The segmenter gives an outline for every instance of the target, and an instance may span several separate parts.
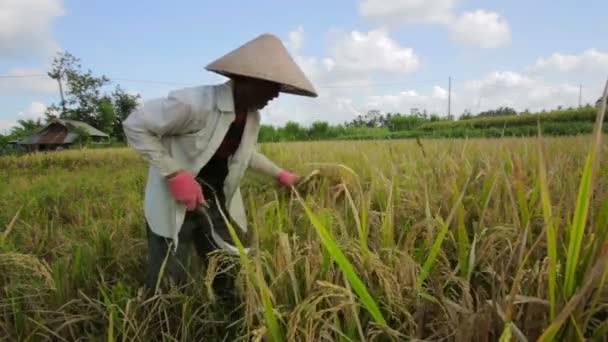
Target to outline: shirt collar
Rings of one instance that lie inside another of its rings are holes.
[[[233,83],[231,80],[223,84],[216,86],[215,97],[216,103],[219,110],[223,112],[234,112],[235,110],[234,106],[233,89]]]

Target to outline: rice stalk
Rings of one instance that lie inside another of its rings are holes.
[[[345,275],[361,301],[376,322],[382,326],[387,326],[386,321],[379,309],[377,304],[369,293],[363,281],[357,275],[352,265],[348,260],[325,226],[321,222],[317,216],[309,209],[295,189],[294,190],[300,203],[304,209],[308,218],[316,230],[322,242],[333,258],[338,264]]]
[[[550,196],[548,188],[546,168],[541,147],[539,146],[538,152],[539,154],[539,180],[541,192],[541,199],[544,219],[547,244],[548,266],[548,272],[550,307],[550,319],[554,321],[557,307],[557,299],[556,295],[557,287],[557,266],[558,262],[557,257],[557,237],[553,223],[553,216]]]
[[[238,250],[242,265],[246,267],[247,272],[252,281],[255,280],[254,285],[258,288],[260,297],[262,301],[264,309],[264,316],[273,342],[279,342],[284,341],[282,330],[278,322],[273,305],[271,296],[271,292],[266,283],[259,269],[255,269],[247,254],[247,253],[234,228],[221,208],[219,210],[224,220],[232,238],[236,245]]]

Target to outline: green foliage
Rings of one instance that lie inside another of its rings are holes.
[[[102,115],[99,115],[99,107],[102,99],[101,88],[110,82],[109,78],[103,75],[99,77],[94,76],[91,70],[83,71],[79,59],[68,52],[64,52],[59,54],[54,60],[51,71],[47,74],[52,78],[56,80],[65,80],[66,87],[65,92],[65,102],[61,106],[51,105],[47,111],[47,116],[51,116],[58,111],[60,118],[82,121],[94,127],[100,128],[102,125]]]
[[[78,143],[82,145],[86,145],[87,144],[91,141],[91,137],[87,130],[81,127],[75,127],[74,130],[74,132],[78,134]]]
[[[428,120],[421,116],[410,115],[406,115],[397,114],[397,115],[387,116],[387,124],[388,128],[391,132],[408,130],[412,130],[417,128],[424,123],[428,121]]]
[[[126,140],[122,126],[123,121],[127,118],[130,113],[137,107],[140,96],[139,94],[133,95],[126,93],[118,84],[116,88],[112,94],[112,98],[114,106],[115,118],[114,127],[111,135],[121,142],[125,142]]]
[[[330,132],[329,125],[327,122],[317,121],[315,123],[314,121],[309,131],[309,138],[313,140],[319,140],[328,138],[330,136]]]
[[[68,52],[58,54],[54,60],[51,71],[47,74],[52,78],[66,84],[65,93],[65,102],[50,105],[46,112],[47,119],[55,117],[82,121],[112,136],[119,141],[125,141],[122,124],[125,118],[136,108],[139,95],[133,95],[126,93],[118,84],[111,94],[106,94],[101,90],[110,83],[110,79],[104,75],[94,76],[91,70],[83,71],[79,59]]]
[[[7,146],[10,141],[14,140],[18,140],[34,133],[38,130],[44,126],[41,119],[35,120],[27,119],[25,120],[18,120],[18,125],[11,128],[11,129],[8,135],[0,135],[0,147],[4,150],[8,150]]]
[[[258,140],[261,141],[268,142],[272,142],[279,141],[280,139],[277,130],[274,126],[266,125],[261,125],[260,128],[258,136]]]
[[[99,101],[98,110],[97,108],[98,114],[98,120],[99,124],[98,129],[104,132],[112,132],[115,122],[115,113],[114,108],[112,102],[110,98],[104,97]]]
[[[306,133],[304,129],[298,123],[290,121],[285,125],[284,130],[284,137],[289,141],[303,140],[307,140],[306,137]]]
[[[513,109],[509,107],[499,107],[499,108],[492,110],[485,111],[478,114],[477,117],[487,117],[506,116],[517,115],[517,112]]]

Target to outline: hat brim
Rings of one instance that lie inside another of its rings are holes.
[[[249,74],[240,74],[232,72],[227,72],[218,70],[214,70],[208,67],[205,67],[205,70],[216,73],[231,79],[238,78],[248,78],[261,80],[278,84],[280,88],[280,92],[288,94],[303,96],[311,97],[315,98],[319,95],[315,92],[304,89],[290,85],[281,83],[271,79],[260,76],[253,76]]]

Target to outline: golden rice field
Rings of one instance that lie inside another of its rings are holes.
[[[141,292],[145,275],[146,245],[142,205],[147,164],[130,149],[85,150],[0,158],[0,341],[220,341],[230,332],[232,341],[608,341],[608,144],[602,143],[593,150],[593,136],[580,137],[478,140],[426,140],[291,143],[262,145],[260,149],[279,164],[304,175],[318,169],[321,174],[303,189],[280,189],[273,179],[248,173],[242,185],[257,252],[239,256],[214,255],[207,268],[194,262],[191,282],[183,289],[175,288],[154,296]],[[220,271],[238,265],[240,309],[230,314],[215,298],[208,282]],[[591,151],[599,152],[588,161]]]

